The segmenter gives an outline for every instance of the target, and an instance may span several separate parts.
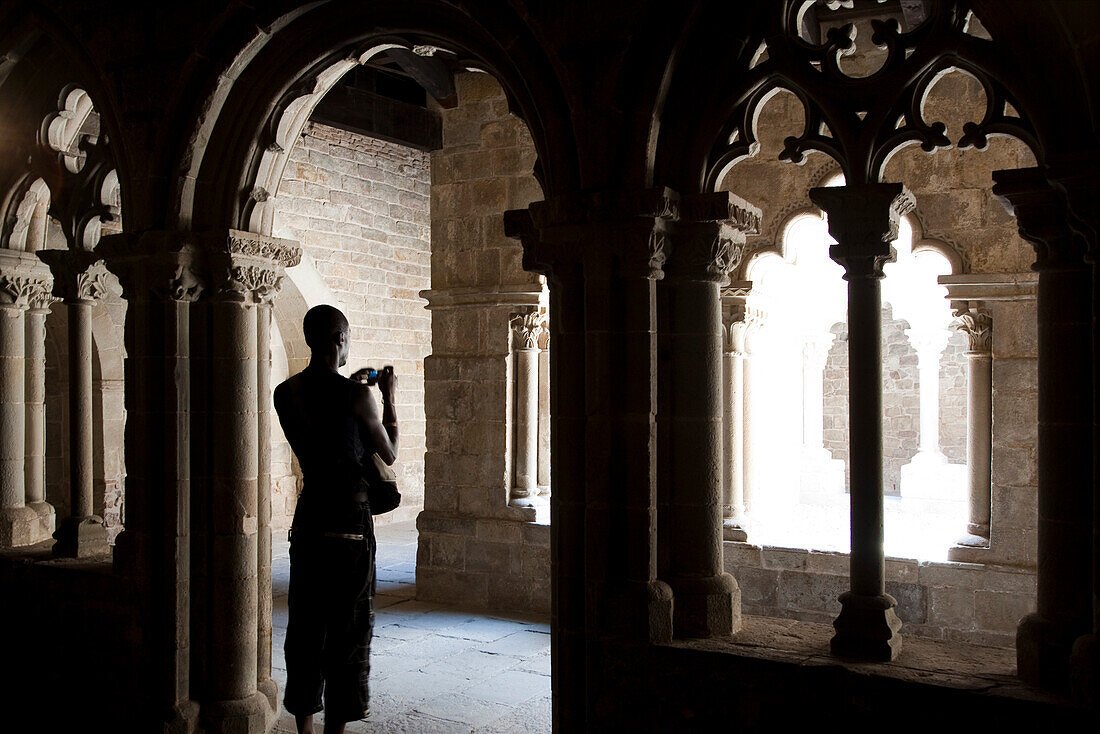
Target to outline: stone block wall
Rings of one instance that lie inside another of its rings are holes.
[[[350,370],[392,363],[398,376],[398,412],[401,428],[399,456],[395,467],[403,497],[401,508],[377,520],[387,522],[413,519],[423,505],[425,432],[424,405],[424,359],[430,349],[431,319],[418,292],[431,286],[429,204],[431,169],[428,153],[311,122],[294,146],[278,192],[273,235],[298,241],[343,307],[351,325]],[[277,440],[273,445],[273,526],[288,527],[296,502],[298,487],[289,448],[274,421]],[[282,335],[284,340],[303,338],[300,333]]]
[[[522,269],[522,246],[503,235],[503,211],[525,207],[543,195],[532,173],[536,153],[528,131],[521,121],[510,114],[501,86],[488,74],[468,73],[456,76],[457,107],[442,110],[444,149],[432,153],[431,264],[432,353],[425,362],[425,407],[427,418],[427,451],[425,459],[425,510],[418,520],[417,597],[509,609],[547,609],[549,604],[549,528],[531,524],[529,514],[508,505],[513,471],[513,379],[510,321],[517,309],[532,308],[545,301],[539,277]]]
[[[888,558],[886,562],[886,591],[898,600],[897,613],[903,623],[902,634],[1005,648],[1014,647],[1017,622],[1035,608],[1035,571],[1015,567],[968,563],[930,562]],[[830,624],[841,610],[837,597],[849,589],[849,558],[847,554],[726,542],[724,546],[725,569],[739,581],[743,613]]]
[[[889,495],[899,495],[901,467],[911,461],[918,450],[920,441],[920,388],[918,356],[905,333],[909,326],[906,321],[893,318],[891,306],[885,305],[882,311],[884,492]],[[940,359],[939,403],[940,407],[940,449],[951,463],[966,464],[967,340],[964,334],[954,331]],[[833,458],[845,461],[845,479],[848,480],[848,352],[846,323],[837,323],[831,331],[838,336],[831,346],[824,374],[824,447],[831,452]]]

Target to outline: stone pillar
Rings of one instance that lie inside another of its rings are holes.
[[[93,468],[92,341],[91,318],[95,301],[106,294],[104,279],[108,273],[96,253],[74,250],[43,250],[38,256],[49,265],[54,275],[53,294],[64,301],[68,312],[70,515],[59,523],[55,535],[57,542],[53,549],[54,555],[79,558],[108,553],[107,532],[102,519],[93,513]]]
[[[535,507],[539,493],[538,481],[539,403],[539,352],[538,341],[542,326],[542,319],[537,307],[532,307],[525,312],[514,315],[511,321],[513,334],[512,344],[515,357],[514,399],[515,411],[515,432],[514,475],[510,503],[518,507]]]
[[[969,511],[967,533],[955,545],[969,548],[988,547],[990,542],[992,467],[992,317],[980,308],[968,308],[956,314],[957,327],[967,334],[969,343],[966,354],[968,362],[967,448],[968,496]]]
[[[674,633],[680,637],[708,637],[732,634],[740,628],[740,590],[732,576],[723,571],[722,534],[723,523],[722,320],[719,284],[724,284],[731,269],[740,263],[747,232],[758,231],[760,211],[728,192],[688,198],[675,232],[662,289],[665,293],[667,337],[662,339],[662,352],[670,355],[669,368],[661,373],[661,386],[668,389],[667,433],[666,473],[668,510],[659,527],[667,528],[668,559],[667,580],[674,593]]]
[[[901,216],[914,208],[913,195],[900,184],[864,184],[810,189],[810,199],[827,213],[830,233],[838,243],[830,248],[830,257],[844,268],[848,284],[851,544],[850,563],[851,589],[840,596],[842,611],[834,623],[836,633],[830,644],[835,655],[868,660],[893,660],[901,646],[900,622],[894,610],[897,601],[886,593],[883,536],[883,484],[881,326],[881,282],[884,264],[896,256],[890,243],[896,239]]]
[[[0,423],[3,427],[0,437],[0,549],[33,544],[44,539],[40,530],[39,513],[27,505],[26,484],[26,410],[25,406],[26,344],[26,313],[32,299],[42,297],[49,287],[49,270],[32,255],[0,248]]]
[[[580,732],[599,696],[617,690],[619,682],[597,654],[601,639],[640,644],[668,641],[672,636],[672,593],[657,577],[656,417],[656,279],[661,278],[670,219],[676,215],[677,196],[662,189],[641,192],[562,196],[505,214],[505,232],[523,242],[525,269],[544,273],[550,286],[551,339],[553,486],[551,556],[555,571],[552,582],[554,728]]]
[[[1084,260],[1085,251],[1069,229],[1064,195],[1052,187],[1040,168],[994,172],[994,193],[1016,217],[1021,236],[1037,249],[1036,269],[1039,273],[1037,312],[1038,340],[1038,567],[1036,612],[1022,619],[1017,632],[1018,674],[1027,682],[1059,690],[1069,689],[1069,654],[1076,638],[1092,630],[1092,497],[1083,488],[1092,486],[1092,355],[1090,342],[1081,336],[1091,329],[1091,279]]]
[[[919,418],[920,440],[918,454],[914,459],[914,463],[922,462],[937,465],[946,464],[946,458],[939,449],[939,371],[942,353],[946,346],[949,336],[946,330],[925,330],[909,329],[905,333],[918,355],[919,393]]]
[[[52,536],[55,529],[55,508],[46,501],[45,478],[45,355],[46,317],[53,299],[50,289],[43,289],[29,299],[29,308],[25,315],[26,383],[25,391],[26,413],[25,479],[27,506],[36,512],[38,519],[38,536],[43,539]]]
[[[538,466],[537,479],[540,498],[548,502],[552,494],[551,483],[551,443],[550,420],[551,391],[550,368],[550,341],[548,321],[544,320],[540,340],[539,363],[538,412]]]
[[[202,291],[196,248],[187,233],[155,231],[139,234],[119,234],[103,238],[96,249],[110,271],[118,276],[128,306],[125,327],[125,398],[127,413],[125,440],[127,467],[125,528],[115,541],[115,571],[129,578],[136,587],[141,611],[138,620],[142,630],[144,674],[160,685],[150,690],[144,702],[148,719],[165,723],[166,730],[193,730],[198,714],[197,704],[191,700],[191,439],[190,323],[191,304]]]
[[[733,284],[723,292],[723,329],[724,343],[723,366],[723,540],[747,541],[744,475],[744,433],[745,429],[744,406],[745,339],[748,323],[743,291],[748,289]]]
[[[1100,706],[1100,377],[1095,366],[1100,363],[1100,178],[1097,174],[1100,156],[1093,151],[1065,157],[1051,165],[1047,175],[1057,188],[1065,193],[1069,205],[1070,225],[1087,245],[1086,260],[1091,264],[1092,294],[1092,360],[1093,438],[1092,453],[1093,464],[1092,523],[1092,629],[1075,640],[1071,653],[1070,668],[1070,686],[1074,699],[1082,705],[1095,709]]]
[[[209,506],[207,537],[206,600],[214,611],[204,634],[208,644],[205,665],[206,681],[202,715],[214,731],[264,732],[278,712],[277,690],[261,664],[270,665],[270,605],[260,603],[261,598],[270,599],[270,546],[263,557],[261,531],[270,531],[260,510],[266,505],[269,516],[270,486],[264,487],[268,496],[260,502],[261,480],[261,458],[270,462],[270,449],[261,457],[262,410],[271,395],[259,393],[261,379],[270,386],[269,367],[261,367],[258,350],[269,349],[269,329],[270,303],[277,292],[286,267],[298,264],[301,250],[293,242],[232,230],[227,235],[212,235],[205,253],[214,291],[208,301],[209,401],[205,409],[210,418],[208,477],[206,483]]]
[[[277,687],[271,676],[272,646],[272,596],[271,463],[272,454],[271,439],[271,417],[273,388],[271,384],[271,338],[272,302],[263,296],[257,306],[257,450],[258,460],[257,505],[257,581],[258,585],[257,608],[257,689],[266,695],[273,711],[278,711]]]
[[[742,474],[744,510],[747,519],[752,517],[754,498],[759,491],[757,467],[757,447],[754,440],[754,414],[755,408],[754,383],[759,372],[758,360],[754,360],[754,343],[766,321],[766,314],[758,309],[750,309],[747,316],[746,326],[744,330],[744,351],[742,383],[742,451],[743,463]]]
[[[803,343],[803,431],[802,450],[804,460],[819,462],[831,459],[831,454],[825,450],[823,440],[824,372],[830,350],[836,334],[826,333],[805,336]]]

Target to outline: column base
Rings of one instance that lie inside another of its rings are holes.
[[[1046,618],[1036,612],[1023,617],[1017,629],[1016,642],[1018,676],[1027,683],[1055,691],[1068,692],[1070,680],[1070,654],[1079,631],[1070,630],[1066,622]]]
[[[895,660],[901,648],[902,638],[899,633],[902,624],[895,612],[896,600],[888,594],[872,596],[857,595],[849,590],[838,597],[843,609],[833,624],[836,633],[830,642],[831,653],[836,656],[874,662],[882,662]]]
[[[278,686],[276,682],[269,677],[258,682],[257,688],[259,693],[263,694],[267,700],[272,711],[278,712],[279,708]]]
[[[746,542],[748,538],[747,531],[742,523],[734,519],[727,519],[723,521],[723,540],[741,542]]]
[[[673,636],[673,592],[667,584],[661,581],[629,582],[619,585],[605,585],[599,594],[599,628],[601,633],[645,641],[651,644],[670,642]]]
[[[991,551],[986,538],[983,545],[964,545],[961,540],[948,549],[948,560],[953,562],[970,563],[989,563]]]
[[[63,519],[54,535],[57,541],[53,548],[53,554],[58,557],[79,558],[106,555],[110,553],[106,528],[101,518],[94,516],[79,518],[70,517]]]
[[[38,532],[39,520],[38,514],[31,507],[24,506],[20,507],[8,507],[0,508],[0,548],[12,548],[30,545],[45,539],[40,537]]]
[[[679,638],[705,638],[730,635],[741,629],[741,592],[736,580],[729,574],[723,573],[709,578],[677,578],[669,581],[674,597],[673,627],[675,636]]]
[[[1087,708],[1096,709],[1100,703],[1100,640],[1095,632],[1078,637],[1072,648],[1070,659],[1070,687],[1074,701]]]
[[[202,731],[212,734],[266,734],[277,713],[277,709],[273,709],[266,694],[260,690],[245,698],[223,701],[215,701],[203,704],[201,717],[203,726]]]
[[[28,503],[28,507],[34,511],[38,519],[38,531],[39,537],[37,542],[51,538],[56,528],[56,512],[54,507],[46,501]]]

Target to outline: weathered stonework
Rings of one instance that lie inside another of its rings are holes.
[[[401,508],[376,520],[386,522],[412,519],[423,506],[424,440],[424,359],[430,349],[431,319],[418,292],[430,287],[429,155],[410,148],[311,122],[294,146],[276,198],[274,235],[296,239],[345,312],[352,329],[348,368],[392,364],[399,378],[397,397],[401,429],[400,451],[395,468],[403,498]],[[277,421],[273,421],[272,522],[275,528],[289,527],[300,488],[299,471]],[[309,358],[300,329],[302,314],[298,314],[291,333],[284,322],[281,343],[273,346],[284,353],[286,368],[278,358],[271,379],[273,386],[304,367]]]
[[[508,501],[516,481],[513,457],[515,443],[514,348],[510,323],[521,309],[534,314],[544,299],[538,277],[523,270],[520,244],[503,236],[503,211],[525,207],[543,196],[531,172],[535,157],[530,135],[521,121],[510,114],[500,85],[488,75],[472,73],[456,77],[459,105],[442,111],[444,149],[432,154],[431,291],[425,294],[432,310],[432,352],[425,362],[425,408],[428,420],[425,465],[425,510],[418,520],[419,536],[417,596],[427,600],[460,599],[479,606],[545,610],[549,604],[549,528],[529,524],[538,514],[535,497],[511,507]]]

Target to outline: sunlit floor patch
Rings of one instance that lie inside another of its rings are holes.
[[[521,616],[493,615],[415,600],[416,529],[413,521],[378,528],[376,623],[371,659],[371,716],[364,721],[348,723],[347,733],[378,732],[447,734],[451,732],[490,734],[551,732],[549,640],[548,618],[530,613]],[[277,533],[273,549],[273,676],[282,691],[286,676],[282,651],[286,628],[289,575],[289,543]],[[295,732],[293,718],[283,711],[274,731],[281,733]]]

